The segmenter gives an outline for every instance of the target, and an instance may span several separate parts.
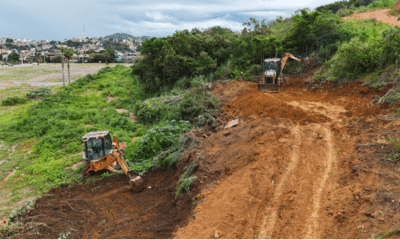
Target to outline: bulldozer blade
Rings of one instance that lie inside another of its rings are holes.
[[[279,88],[280,88],[279,84],[263,84],[259,83],[257,87],[258,90],[263,91],[274,92],[278,93],[279,92]]]

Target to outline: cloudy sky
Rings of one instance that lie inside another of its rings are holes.
[[[239,31],[243,28],[242,23],[249,21],[249,17],[254,17],[259,20],[272,20],[279,16],[286,18],[292,16],[296,10],[309,7],[312,11],[319,6],[335,2],[335,0],[254,0],[250,1],[242,0],[200,0],[196,1],[188,0],[171,0],[167,1],[155,0],[69,0],[65,1],[55,0],[0,0],[0,38],[10,37],[37,40],[62,40],[66,38],[83,37],[103,37],[117,32],[126,33],[136,36],[146,36],[162,37],[171,35],[177,30],[191,29],[196,27],[200,29],[211,27],[217,25]]]

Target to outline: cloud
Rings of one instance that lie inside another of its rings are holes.
[[[145,13],[147,17],[151,18],[156,21],[165,20],[175,20],[175,18],[165,15],[160,12],[156,12],[152,11],[154,12],[147,12]]]
[[[1,0],[0,17],[1,26],[0,31],[0,38],[7,37],[56,40],[63,40],[64,38],[104,36],[118,32],[125,32],[137,36],[145,35],[159,37],[171,35],[177,30],[197,28],[201,29],[217,25],[239,31],[243,28],[242,23],[248,21],[250,17],[255,17],[259,20],[265,19],[269,21],[274,19],[278,16],[289,17],[297,10],[308,7],[312,10],[316,7],[334,2],[336,0],[255,0],[251,1],[235,0],[204,0],[200,1],[188,0],[169,0],[168,2],[159,0],[134,1],[128,0],[70,0],[62,2],[51,0],[37,0],[33,1],[27,0]],[[82,30],[85,25],[85,32]]]
[[[108,24],[105,26],[109,29],[119,29],[115,32],[123,31],[137,34],[140,33],[139,35],[162,36],[172,35],[176,31],[186,30],[184,29],[190,30],[194,28],[203,29],[215,26],[227,27],[233,30],[238,30],[242,29],[242,24],[236,21],[228,20],[224,18],[207,19],[207,20],[187,22],[188,21],[164,22],[160,22],[144,21],[134,22],[128,21],[120,18],[113,24]]]
[[[271,18],[276,19],[276,17],[280,16],[285,17],[290,17],[291,15],[285,11],[252,11],[248,12],[241,12],[240,14],[252,17],[260,18],[271,19]]]

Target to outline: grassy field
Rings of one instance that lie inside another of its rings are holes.
[[[45,86],[50,86],[56,84],[62,84],[63,77],[62,72],[62,68],[61,64],[41,64],[37,66],[29,64],[22,65],[15,65],[11,67],[0,67],[0,89],[3,89],[17,86],[24,83],[38,87]],[[85,75],[89,74],[93,74],[97,72],[102,68],[106,66],[105,64],[96,64],[70,64],[71,81],[74,81]],[[68,76],[67,67],[65,64],[64,76],[67,84],[68,82]],[[116,66],[116,64],[110,64],[111,67]]]

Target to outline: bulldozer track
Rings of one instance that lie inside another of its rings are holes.
[[[278,206],[281,197],[284,191],[284,187],[289,179],[293,171],[297,166],[299,158],[298,155],[299,146],[301,141],[300,131],[299,126],[295,126],[291,133],[293,141],[292,142],[292,150],[290,154],[290,162],[285,172],[276,187],[273,198],[272,203],[268,206],[266,210],[262,212],[262,215],[265,216],[264,220],[265,222],[261,225],[264,226],[260,232],[260,238],[271,238],[274,229],[277,216]]]
[[[321,196],[325,191],[325,187],[327,179],[329,174],[332,170],[332,166],[335,161],[335,154],[332,137],[332,134],[328,127],[322,127],[326,141],[327,148],[325,161],[324,162],[325,167],[323,175],[321,180],[319,184],[315,184],[313,187],[314,196],[313,194],[313,206],[311,216],[308,220],[307,224],[309,227],[305,238],[309,239],[312,238],[321,238],[318,234],[319,230],[319,223],[318,216],[320,208]]]

